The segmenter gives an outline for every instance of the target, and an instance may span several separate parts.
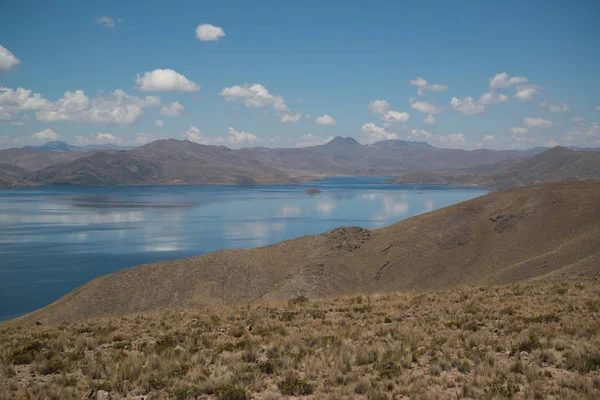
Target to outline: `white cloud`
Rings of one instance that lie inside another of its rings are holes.
[[[246,143],[252,144],[257,142],[259,140],[254,134],[242,131],[236,131],[233,127],[229,127],[228,131],[230,136],[227,138],[219,137],[214,140],[218,143],[222,143],[226,142],[233,145],[238,145]]]
[[[493,135],[484,135],[483,140],[483,141],[487,142],[491,142],[495,141],[495,136]]]
[[[367,135],[372,142],[376,141],[385,140],[393,140],[398,139],[398,135],[392,132],[385,131],[385,128],[376,126],[374,123],[370,122],[363,125],[361,131]]]
[[[201,24],[197,26],[196,31],[196,36],[199,40],[204,41],[218,41],[221,37],[225,36],[224,30],[220,27],[209,24]]]
[[[324,116],[317,117],[315,121],[317,124],[324,125],[335,125],[339,122],[332,117],[326,114],[322,115]]]
[[[299,113],[295,113],[297,114],[286,114],[281,118],[281,122],[289,122],[293,123],[298,122],[302,119],[302,115]]]
[[[166,105],[161,108],[160,113],[162,115],[164,115],[172,117],[181,116],[183,113],[185,109],[183,105],[182,105],[178,102],[173,102],[172,104],[168,106]]]
[[[518,135],[526,134],[528,131],[528,129],[527,128],[519,127],[511,127],[509,130],[509,132],[513,134]]]
[[[138,121],[143,114],[143,108],[152,106],[156,106],[160,104],[160,98],[153,96],[147,96],[144,98],[128,95],[120,88],[109,94],[99,93],[95,98],[89,99],[81,89],[74,92],[67,91],[62,98],[48,105],[41,107],[36,113],[36,118],[41,121],[49,122],[66,121],[71,121],[105,123],[115,123],[125,125],[131,124]],[[37,102],[42,103],[42,99],[36,99]]]
[[[409,100],[411,104],[411,108],[426,114],[438,114],[442,112],[443,111],[434,104],[426,101],[414,101],[414,99]]]
[[[102,25],[107,28],[111,28],[115,27],[116,23],[116,22],[113,17],[107,16],[104,16],[94,19],[94,23],[97,24]]]
[[[552,127],[552,122],[550,121],[545,120],[541,118],[536,118],[526,117],[525,119],[524,117],[523,125],[528,128],[548,128]]]
[[[255,108],[270,106],[274,107],[278,115],[284,115],[290,112],[289,108],[286,105],[283,97],[281,96],[272,95],[265,87],[259,84],[251,84],[245,83],[241,86],[237,85],[223,89],[220,94],[227,101],[238,101],[243,103],[246,107]]]
[[[160,127],[159,128],[164,126],[164,122],[161,120],[156,120],[154,123],[156,127]]]
[[[590,139],[595,139],[600,136],[600,124],[594,123],[585,124],[581,122],[574,126],[569,128],[563,135],[563,138],[570,142],[574,141],[578,141],[583,145],[588,145]],[[600,143],[596,142],[592,144],[597,147]]]
[[[369,104],[368,108],[370,112],[380,114],[384,114],[389,110],[390,106],[390,104],[385,100],[374,100],[369,103]]]
[[[489,92],[480,96],[478,103],[482,105],[497,104],[504,103],[508,101],[509,97],[505,95],[501,94],[498,94],[494,92]]]
[[[59,135],[51,129],[45,129],[30,136],[14,138],[10,138],[6,136],[0,136],[0,143],[11,143],[18,146],[29,145],[35,144],[33,145],[41,144],[59,139]]]
[[[22,121],[12,121],[11,120],[10,125],[15,126],[23,126],[26,124]]]
[[[468,116],[476,115],[485,112],[485,107],[477,102],[473,97],[468,96],[463,99],[459,99],[455,97],[453,97],[450,103],[453,110],[462,114]]]
[[[296,142],[296,147],[304,147],[320,145],[324,144],[330,141],[335,137],[331,136],[330,136],[326,138],[321,137],[308,133],[310,134],[303,135],[300,139],[300,140]]]
[[[438,135],[437,137],[440,142],[446,144],[458,144],[465,143],[466,141],[464,134],[460,133],[451,133],[447,135]]]
[[[8,88],[0,87],[0,120],[10,120],[21,111],[36,110],[40,110],[50,106],[51,102],[46,99],[42,98],[40,94],[32,94],[32,91],[21,88],[15,90]]]
[[[430,113],[427,117],[422,120],[425,124],[435,124],[436,122],[436,121],[435,117],[431,114]]]
[[[582,117],[572,117],[572,122],[576,123],[580,123],[584,122],[585,119]]]
[[[45,129],[43,130],[38,132],[34,134],[31,138],[36,141],[40,141],[43,142],[57,140],[59,137],[59,135],[51,129]]]
[[[164,92],[196,92],[200,91],[201,87],[183,75],[171,69],[157,69],[152,71],[146,72],[142,75],[138,74],[136,78],[136,82],[139,86],[135,88],[141,91]]]
[[[439,92],[447,90],[448,86],[444,84],[429,84],[424,78],[417,77],[417,78],[409,80],[409,84],[418,88],[418,95],[423,96],[426,91],[432,91]]]
[[[319,213],[326,215],[330,215],[335,208],[336,208],[336,204],[332,202],[320,202],[316,204],[316,208]]]
[[[600,111],[600,105],[595,108],[596,111]]]
[[[153,141],[167,138],[163,135],[157,135],[150,133],[136,133],[136,138],[134,142],[137,145],[143,145]]]
[[[410,114],[406,113],[407,112],[388,111],[388,112],[384,114],[381,120],[384,124],[389,125],[399,122],[403,123],[407,122],[410,118]]]
[[[15,57],[13,53],[6,48],[0,45],[0,72],[5,72],[9,71],[17,65],[22,62],[16,57]]]
[[[504,73],[499,73],[489,79],[489,89],[503,89],[515,84],[520,84],[528,82],[528,79],[525,77],[517,76],[509,78],[507,73],[503,72]]]
[[[539,93],[540,87],[536,85],[530,84],[532,85],[523,85],[517,86],[516,96],[519,100],[524,101],[531,101],[534,95]]]
[[[190,126],[182,135],[184,138],[190,141],[206,145],[210,143],[208,139],[196,126],[190,125]]]
[[[559,143],[553,140],[549,140],[546,144],[547,147],[554,147],[559,146]]]
[[[113,144],[120,145],[124,143],[123,139],[117,137],[112,134],[108,133],[99,133],[95,135],[81,136],[79,135],[74,137],[75,144],[80,146],[93,145]]]
[[[409,131],[411,135],[419,138],[431,139],[434,135],[432,133],[425,130],[417,129],[413,129]]]
[[[540,103],[540,109],[546,110],[552,112],[566,112],[570,111],[570,109],[567,105],[563,103],[557,104],[551,104],[546,101],[544,101]]]

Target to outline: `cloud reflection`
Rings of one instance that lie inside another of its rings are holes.
[[[410,208],[408,202],[404,201],[396,201],[393,196],[389,195],[383,195],[382,198],[381,207],[374,215],[374,219],[389,219],[397,217],[402,216],[408,213]]]

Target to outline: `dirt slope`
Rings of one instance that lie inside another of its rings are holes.
[[[374,230],[348,227],[335,229],[320,235],[308,236],[256,249],[219,251],[195,258],[139,266],[98,278],[43,309],[23,317],[21,321],[59,322],[97,316],[147,312],[215,304],[229,304],[259,300],[285,299],[300,295],[310,297],[348,293],[447,288],[467,284],[502,284],[532,279],[555,280],[597,278],[600,274],[600,180],[541,185],[494,193],[402,221],[385,228]]]

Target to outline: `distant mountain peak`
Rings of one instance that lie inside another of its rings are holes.
[[[390,147],[411,148],[433,148],[433,146],[427,142],[423,141],[417,141],[395,140],[383,140],[385,141],[380,141],[373,144],[373,146],[382,147]]]
[[[112,143],[93,145],[76,146],[63,141],[51,141],[44,144],[35,146],[26,146],[23,148],[29,149],[52,152],[81,152],[101,150],[116,150],[123,151],[130,150],[134,148],[133,146],[120,146]]]
[[[346,137],[346,138],[339,136],[337,136],[327,143],[327,145],[356,145],[360,144],[358,141],[351,137]]]

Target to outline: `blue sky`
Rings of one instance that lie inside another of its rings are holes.
[[[364,143],[393,138],[426,141],[441,147],[478,148],[522,148],[557,145],[600,146],[600,1],[505,1],[501,2],[455,1],[283,2],[279,1],[161,2],[83,1],[35,2],[7,0],[0,7],[3,16],[0,37],[0,148],[16,147],[57,139],[79,144],[141,144],[156,138],[169,137],[230,146],[271,146],[290,147],[322,143],[332,136],[352,136]],[[213,25],[199,31],[198,25]]]

